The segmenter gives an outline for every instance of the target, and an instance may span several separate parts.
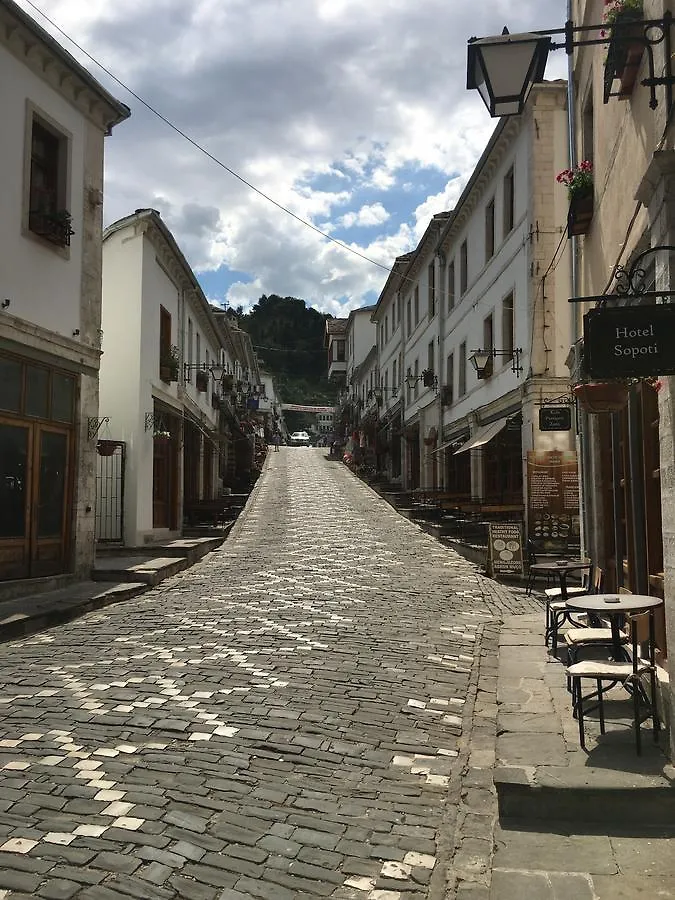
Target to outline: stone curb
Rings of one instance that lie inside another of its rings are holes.
[[[0,643],[23,638],[55,626],[68,623],[88,613],[99,610],[107,606],[131,599],[150,590],[151,586],[147,584],[129,582],[104,590],[90,598],[84,598],[80,601],[74,601],[69,604],[43,611],[35,615],[17,619],[3,625],[0,631]]]
[[[476,653],[470,678],[465,710],[465,720],[469,729],[462,741],[456,779],[451,785],[449,802],[457,804],[451,859],[446,874],[447,889],[446,900],[488,900],[494,844],[493,836],[497,817],[497,800],[492,778],[496,744],[496,665],[501,621],[497,617],[482,624],[477,631]]]

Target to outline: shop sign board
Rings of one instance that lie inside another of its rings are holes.
[[[548,406],[540,408],[539,413],[539,430],[543,432],[558,431],[571,431],[572,423],[571,407],[569,406]]]
[[[591,310],[584,316],[584,367],[591,378],[647,377],[658,375],[675,374],[675,304],[651,304],[638,306],[614,307],[604,307]]]
[[[523,575],[523,553],[522,524],[517,522],[489,523],[489,538],[488,569],[491,575],[507,574],[512,575]]]
[[[564,551],[569,543],[579,542],[579,485],[576,451],[527,451],[528,523],[528,538],[534,540],[538,548],[545,552],[555,552]]]

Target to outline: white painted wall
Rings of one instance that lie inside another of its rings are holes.
[[[11,299],[10,314],[35,323],[58,334],[70,337],[80,326],[80,315],[84,190],[84,138],[87,125],[82,115],[67,100],[34,74],[0,45],[0,84],[7,87],[0,92],[0,157],[3,167],[3,184],[0,193],[0,265],[2,296]],[[26,133],[27,101],[31,101],[38,109],[56,122],[61,130],[70,133],[70,193],[68,209],[73,217],[73,234],[67,259],[56,249],[38,239],[28,239],[22,235],[25,154],[30,152],[30,146],[26,147]]]

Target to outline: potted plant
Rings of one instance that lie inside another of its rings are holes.
[[[178,381],[179,363],[179,348],[173,345],[161,351],[160,356],[160,379],[166,383]]]
[[[606,382],[586,382],[575,385],[572,390],[582,410],[590,414],[596,414],[618,412],[627,405],[629,385],[625,382],[618,380]]]
[[[116,441],[102,439],[97,441],[97,454],[103,457],[108,457],[113,455],[118,445]]]
[[[632,93],[646,44],[646,40],[643,28],[638,24],[643,18],[643,0],[605,0],[604,22],[608,31],[603,31],[602,36],[609,32],[609,44],[605,64],[605,78],[604,99],[606,103],[610,96],[616,96],[620,99],[627,99]],[[616,77],[620,82],[620,88],[615,94],[611,94],[612,83]]]
[[[564,185],[568,188],[569,205],[568,218],[568,238],[576,235],[585,234],[589,231],[594,209],[593,170],[592,163],[588,160],[584,160],[572,168],[561,171],[556,177],[557,182]]]
[[[36,209],[29,212],[29,229],[57,246],[69,246],[71,237],[74,233],[71,227],[72,217],[68,210],[44,210]]]
[[[167,430],[155,430],[153,434],[153,438],[161,442],[165,441],[169,441],[171,438],[171,433]]]

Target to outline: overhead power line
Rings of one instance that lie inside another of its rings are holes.
[[[283,212],[329,241],[369,263],[389,273],[393,272],[392,268],[376,261],[320,229],[315,225],[292,211],[250,182],[226,164],[160,112],[131,88],[83,47],[30,0],[24,1],[41,16],[68,41],[115,82],[162,122],[217,165],[251,190]]]
[[[75,47],[88,59],[157,118],[206,157],[252,191],[301,224],[342,249],[356,256],[366,262],[390,274],[394,274],[395,268],[378,262],[322,230],[312,223],[295,213],[250,182],[226,164],[160,112],[131,88],[73,38],[31,0],[23,0],[71,44]],[[552,267],[557,267],[556,257],[560,248],[560,244],[547,270],[547,275]],[[449,292],[441,288],[436,288],[436,294],[439,298],[447,297]],[[415,284],[418,280],[399,273],[399,279]],[[280,348],[257,348],[261,349],[276,350]]]

